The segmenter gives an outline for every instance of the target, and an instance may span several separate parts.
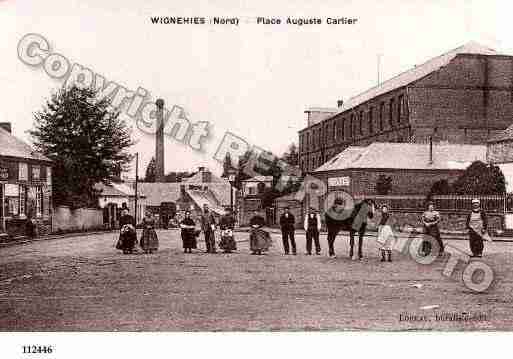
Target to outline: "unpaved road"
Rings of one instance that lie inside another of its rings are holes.
[[[273,234],[274,246],[267,255],[253,256],[248,253],[247,233],[237,233],[239,253],[208,255],[199,250],[192,254],[183,254],[178,231],[159,231],[161,249],[154,255],[122,255],[113,248],[114,233],[43,241],[0,248],[0,331],[142,331],[293,330],[355,330],[364,329],[387,330],[513,330],[512,273],[513,243],[487,243],[484,260],[495,270],[496,284],[485,293],[474,293],[462,284],[460,267],[450,279],[441,274],[446,259],[431,265],[419,265],[406,255],[396,254],[393,263],[379,263],[377,244],[370,238],[366,239],[364,249],[366,258],[360,262],[351,261],[347,256],[347,238],[337,239],[337,259],[326,257],[326,239],[322,236],[323,256],[306,256],[304,236],[297,236],[299,251],[297,256],[281,255],[281,238]],[[468,312],[485,314],[480,320],[462,321],[437,321],[434,315],[441,312],[455,313]],[[427,321],[401,321],[401,313],[426,317]],[[450,245],[468,251],[468,243],[463,241],[449,241]],[[439,306],[431,309],[420,309],[426,306]]]

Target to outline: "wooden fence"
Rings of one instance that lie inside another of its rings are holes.
[[[434,202],[435,208],[440,211],[455,212],[468,212],[471,208],[471,203],[472,199],[477,198],[480,200],[482,208],[487,212],[500,214],[509,213],[513,213],[513,195],[488,195],[484,196],[474,195],[439,195],[431,197],[431,201]],[[400,211],[422,211],[426,209],[427,203],[426,196],[418,195],[373,195],[364,197],[374,199],[378,205],[386,204],[390,209]],[[357,201],[364,196],[356,196]]]

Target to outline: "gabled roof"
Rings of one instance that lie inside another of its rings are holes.
[[[257,176],[241,181],[244,182],[266,182],[273,181],[273,176],[265,176],[257,175]]]
[[[135,197],[135,190],[129,185],[125,183],[117,183],[113,182],[108,184],[101,182],[94,184],[94,188],[99,191],[101,196],[121,197]],[[145,197],[139,186],[138,191],[140,197]]]
[[[146,197],[145,204],[152,206],[160,206],[162,202],[176,202],[180,197],[181,187],[182,183],[158,183],[142,182],[137,185],[141,188],[142,194]]]
[[[404,72],[399,74],[394,77],[351,98],[343,103],[342,107],[339,108],[337,114],[348,110],[379,96],[412,83],[449,64],[450,61],[460,54],[498,55],[500,54],[492,49],[484,46],[476,42],[472,41],[466,44],[441,55],[433,58],[424,63]],[[331,115],[329,118],[335,117]]]
[[[279,197],[274,200],[277,201],[296,201],[301,202],[301,200],[297,198],[301,198],[301,196],[297,194],[299,193],[297,192],[293,192]]]
[[[204,205],[208,205],[209,209],[213,211],[218,214],[223,215],[225,211],[214,196],[208,191],[190,190],[186,190],[187,193],[199,208],[203,208]]]
[[[447,170],[465,169],[473,162],[477,160],[486,162],[486,146],[482,145],[438,144],[433,144],[433,160],[430,164],[429,144],[403,143],[391,143],[375,142],[365,147],[351,146],[337,155],[315,170],[314,172],[320,172],[344,169],[414,169]]]
[[[0,156],[6,156],[15,157],[34,160],[51,162],[51,160],[45,156],[37,152],[30,146],[26,143],[20,139],[14,136],[4,129],[0,128]]]
[[[195,183],[186,183],[182,182],[172,183],[155,183],[143,182],[138,185],[144,197],[146,197],[145,202],[147,205],[158,206],[163,202],[175,202],[179,200],[181,196],[181,189],[183,185],[186,191],[197,191],[194,189],[189,188],[189,186],[195,186]],[[214,183],[202,184],[198,183],[198,188],[200,185],[203,189],[200,191],[205,192],[204,188],[206,187],[213,197],[215,202],[222,206],[230,205],[230,189],[232,188],[229,183]]]
[[[94,188],[98,191],[100,191],[100,195],[102,196],[119,197],[129,197],[129,194],[126,193],[122,191],[111,185],[109,185],[99,182],[94,185]]]
[[[202,180],[203,179],[201,171],[197,171],[194,175],[183,180],[183,182],[190,183],[203,183]],[[210,172],[211,180],[209,183],[229,183],[226,180],[213,174],[213,173],[209,171]]]

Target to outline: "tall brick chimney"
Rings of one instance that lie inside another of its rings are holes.
[[[9,122],[0,122],[0,128],[1,128],[10,133],[12,133],[11,123]]]
[[[157,108],[156,115],[156,135],[155,141],[156,145],[155,150],[155,161],[156,167],[155,178],[155,182],[164,182],[165,173],[164,172],[164,124],[163,117],[164,99],[157,99],[156,104]]]

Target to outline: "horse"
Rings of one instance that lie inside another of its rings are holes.
[[[335,200],[333,206],[326,212],[325,217],[328,234],[329,257],[335,257],[334,246],[334,242],[338,233],[342,230],[344,231],[348,231],[350,236],[350,251],[349,256],[353,259],[354,249],[354,237],[357,232],[359,237],[358,246],[358,259],[362,259],[362,245],[367,226],[367,218],[373,218],[375,210],[375,201],[369,198],[365,198],[360,202],[356,204],[352,210],[344,208],[341,209],[337,208],[345,202]]]

